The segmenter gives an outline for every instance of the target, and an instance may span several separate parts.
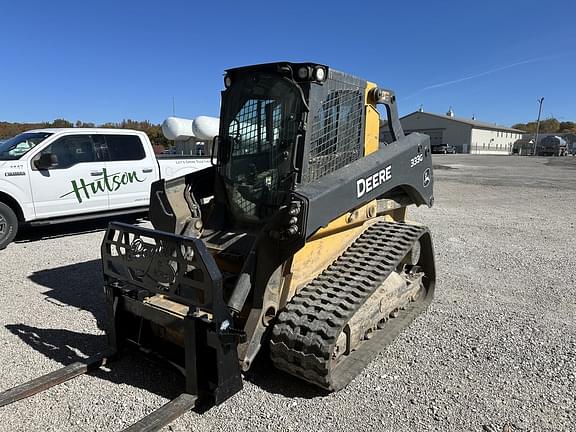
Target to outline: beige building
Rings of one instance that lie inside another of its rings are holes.
[[[457,153],[507,155],[512,153],[513,143],[522,137],[523,131],[503,126],[478,121],[474,119],[467,119],[455,117],[451,109],[445,116],[421,111],[416,111],[401,118],[400,120],[405,133],[418,132],[429,135],[432,146],[444,144],[455,146]],[[381,140],[386,141],[388,133],[384,132],[381,136]],[[386,130],[385,126],[380,130]]]

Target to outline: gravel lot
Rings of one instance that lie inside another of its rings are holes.
[[[312,431],[427,431],[432,430],[493,431],[573,431],[576,427],[576,227],[576,158],[532,158],[453,155],[435,157],[435,208],[412,210],[412,218],[430,225],[435,243],[438,278],[437,293],[433,304],[347,388],[329,396],[272,369],[264,360],[245,378],[245,389],[225,403],[202,414],[190,412],[165,429],[175,431],[239,431],[243,430]],[[0,390],[10,387],[99,351],[105,346],[99,250],[105,222],[28,230],[0,255]],[[109,368],[76,379],[31,398],[0,409],[0,431],[119,431],[178,394],[182,387],[182,378],[166,365],[138,355],[122,358]]]

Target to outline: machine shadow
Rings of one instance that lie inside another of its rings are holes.
[[[134,350],[125,350],[108,366],[89,373],[89,375],[117,384],[124,384],[141,389],[171,400],[185,391],[185,377],[166,362]],[[20,324],[8,324],[5,328],[28,345],[46,357],[59,363],[64,366],[83,360],[106,349],[106,336],[82,333],[61,329],[46,329]],[[291,397],[299,397],[309,399],[327,396],[329,393],[274,368],[267,358],[255,362],[251,370],[244,375],[244,379],[270,393]],[[193,410],[198,413],[203,413],[212,407],[200,405]]]
[[[145,221],[146,213],[131,215],[126,215],[74,222],[43,226],[25,226],[20,229],[13,243],[27,243],[50,239],[53,239],[85,234],[105,231],[110,222],[116,221],[134,224],[138,224]]]
[[[101,263],[100,259],[83,262],[34,272],[29,278],[33,282],[50,290],[43,293],[47,302],[60,307],[73,307],[90,312],[96,318],[98,329],[106,330],[106,312]],[[58,329],[39,329],[20,324],[6,326],[9,330],[33,348],[61,364],[66,365],[83,359],[76,353],[80,352],[87,356],[93,355],[106,346],[106,336],[99,336]],[[288,397],[299,397],[308,399],[326,396],[328,392],[309,384],[275,368],[269,359],[267,349],[263,349],[249,371],[244,374],[244,379],[269,393],[282,395]],[[130,361],[126,361],[126,356],[122,356],[119,360],[114,362],[110,372],[96,371],[92,375],[115,382],[124,382],[142,387],[153,376],[162,383],[164,375],[169,376],[176,374],[181,385],[170,386],[173,390],[179,387],[183,388],[184,378],[166,363],[152,358],[148,360],[159,364],[156,368],[144,372],[139,368],[129,367]],[[134,356],[139,354],[127,354]],[[139,362],[141,358],[134,360]]]
[[[142,389],[169,399],[173,399],[183,392],[185,387],[185,379],[176,369],[172,368],[166,363],[133,350],[124,352],[108,366],[89,373],[89,375],[118,384],[125,384]],[[80,333],[62,329],[46,329],[34,327],[23,324],[5,325],[8,330],[37,351],[49,358],[65,366],[77,361],[81,361],[102,351],[106,348],[106,336]]]
[[[93,260],[54,268],[36,271],[29,276],[30,280],[37,284],[50,289],[44,293],[46,301],[61,307],[72,306],[92,313],[96,320],[99,329],[105,329],[106,314],[102,272],[102,265],[100,260]]]
[[[258,355],[248,372],[244,373],[244,379],[249,382],[259,387],[268,393],[277,394],[290,398],[299,397],[297,398],[311,399],[325,397],[331,393],[329,392],[292,376],[287,373],[275,368],[268,356],[267,350],[263,350]]]

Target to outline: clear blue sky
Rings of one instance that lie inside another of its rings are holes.
[[[562,120],[576,120],[576,4],[575,0],[521,1],[360,1],[288,2],[162,1],[3,1],[0,6],[0,121],[46,121],[61,118],[96,122],[117,121],[127,118],[160,122],[172,113],[172,96],[176,101],[177,116],[218,115],[223,70],[229,67],[281,60],[308,60],[326,64],[396,90],[401,114],[412,112],[422,103],[426,111],[444,113],[451,105],[456,115],[507,125],[536,119],[538,98],[544,95],[543,117],[554,116]]]

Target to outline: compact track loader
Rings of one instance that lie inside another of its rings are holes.
[[[157,353],[180,369],[185,375],[185,392],[127,430],[157,430],[198,403],[220,404],[242,388],[241,372],[249,370],[259,352],[265,352],[277,368],[331,392],[345,386],[404,328],[427,307],[433,296],[435,276],[432,242],[427,227],[407,220],[407,205],[433,205],[433,180],[429,136],[415,133],[405,136],[399,121],[394,93],[370,83],[319,64],[283,62],[229,69],[224,76],[219,135],[212,144],[212,167],[180,178],[157,182],[152,186],[150,217],[155,230],[111,222],[102,244],[102,258],[109,323],[109,351],[81,363],[76,363],[0,395],[0,407],[91,370],[131,345]],[[392,141],[379,143],[380,128],[387,128]],[[387,119],[382,123],[376,106],[383,105]]]

